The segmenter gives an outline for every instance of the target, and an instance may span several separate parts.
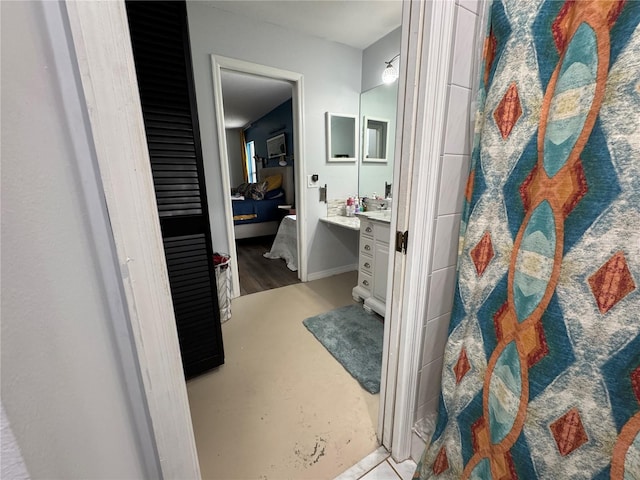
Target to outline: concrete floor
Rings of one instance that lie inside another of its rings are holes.
[[[378,447],[375,431],[377,423],[379,395],[371,395],[358,384],[301,323],[305,318],[352,303],[351,290],[357,281],[356,271],[345,274],[248,295],[235,299],[232,303],[232,318],[223,325],[226,364],[210,373],[189,381],[187,385],[193,423],[203,479],[332,479],[368,455]]]

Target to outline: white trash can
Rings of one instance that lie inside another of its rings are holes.
[[[220,313],[221,323],[225,322],[231,318],[231,281],[230,258],[229,254],[215,252],[213,260],[214,262],[215,276],[217,287],[217,293]]]

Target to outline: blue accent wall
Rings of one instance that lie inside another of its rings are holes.
[[[255,154],[260,157],[267,157],[267,139],[285,133],[287,161],[287,165],[293,165],[292,159],[293,155],[293,128],[292,99],[289,99],[256,121],[252,122],[251,126],[244,130],[245,138],[246,142],[254,141],[255,150]],[[271,167],[278,166],[278,159],[270,159],[267,163],[267,167]]]

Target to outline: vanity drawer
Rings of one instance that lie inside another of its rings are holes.
[[[374,246],[374,242],[373,238],[370,238],[362,236],[360,238],[360,251],[365,254],[371,255],[373,254]]]
[[[370,275],[373,268],[373,257],[370,255],[365,254],[361,254],[359,260],[359,271],[361,271]]]
[[[371,291],[372,286],[373,284],[373,280],[371,275],[367,273],[362,270],[360,270],[358,276],[358,285],[362,288]]]
[[[375,227],[373,223],[373,222],[361,219],[360,229],[361,235],[366,236],[373,237],[374,233],[374,229]]]

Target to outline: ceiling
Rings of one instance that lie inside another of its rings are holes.
[[[292,86],[288,82],[222,69],[221,78],[226,129],[242,128],[251,122],[260,118],[287,100],[292,97]]]
[[[213,0],[206,2],[209,6],[277,25],[309,35],[340,43],[363,50],[401,25],[402,0],[248,0],[244,1],[232,0],[219,1]]]
[[[401,25],[402,0],[247,0],[243,1],[233,0],[212,0],[207,2],[208,6],[277,25],[287,29],[346,45],[363,50]],[[291,97],[291,86],[286,82],[222,70],[222,85],[226,128],[240,128],[259,118]]]

